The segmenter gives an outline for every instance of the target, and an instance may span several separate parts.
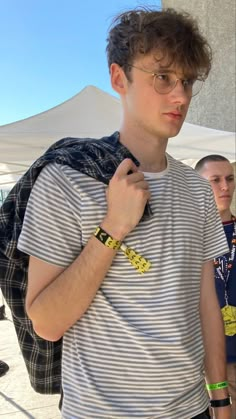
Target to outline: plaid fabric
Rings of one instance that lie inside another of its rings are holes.
[[[88,139],[67,138],[60,140],[51,146],[42,157],[35,161],[29,169],[13,188],[0,209],[0,285],[3,294],[11,310],[14,324],[20,346],[28,372],[31,384],[36,392],[48,394],[60,393],[61,387],[61,350],[62,340],[55,342],[46,341],[35,334],[32,324],[25,311],[25,300],[27,281],[27,276],[29,256],[17,249],[17,243],[21,230],[28,199],[35,180],[44,166],[53,162],[69,166],[108,185],[117,167],[124,158],[131,158],[137,166],[139,164],[126,148],[119,141],[119,133],[115,132],[112,136],[103,138],[98,140]],[[144,212],[143,218],[149,217],[151,213],[150,207],[147,205]]]

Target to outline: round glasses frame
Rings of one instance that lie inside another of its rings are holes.
[[[146,70],[142,68],[129,64],[128,66],[136,69],[149,74],[153,76],[153,85],[154,89],[158,94],[162,94],[164,95],[170,93],[176,86],[178,81],[180,81],[184,89],[184,90],[188,96],[193,97],[197,95],[200,91],[202,88],[203,84],[205,80],[202,78],[198,78],[194,81],[192,85],[187,84],[188,80],[176,78],[165,91],[158,89],[157,84],[158,77],[157,79],[157,77],[162,75],[162,73],[158,73]],[[188,87],[190,91],[188,93]],[[165,74],[163,71],[163,75]]]

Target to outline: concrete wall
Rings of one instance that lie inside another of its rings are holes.
[[[214,55],[212,70],[199,95],[192,99],[191,105],[186,121],[192,123],[212,128],[230,131],[235,131],[236,95],[235,68],[235,53],[236,49],[235,36],[235,0],[196,0],[162,0],[162,8],[170,7],[187,11],[197,18],[200,27],[207,38],[213,50]]]

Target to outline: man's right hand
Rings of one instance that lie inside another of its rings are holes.
[[[145,206],[150,197],[149,185],[147,181],[145,181],[143,173],[139,171],[137,167],[132,160],[127,158],[121,162],[109,183],[107,191],[107,205],[108,207],[107,214],[101,225],[104,230],[116,239],[122,241],[127,234],[134,229],[142,217]]]

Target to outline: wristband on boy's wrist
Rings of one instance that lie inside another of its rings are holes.
[[[94,236],[102,243],[109,248],[113,249],[114,250],[121,250],[135,269],[141,274],[143,274],[149,270],[151,266],[151,262],[146,259],[139,254],[133,249],[126,246],[125,244],[118,240],[114,239],[104,230],[101,227],[97,227],[94,233]]]
[[[228,406],[232,404],[231,397],[231,396],[226,397],[228,398],[217,400],[210,400],[210,404],[212,408],[217,408],[224,407]]]
[[[209,390],[213,390],[211,391],[216,390],[223,389],[228,387],[228,381],[222,381],[224,382],[220,382],[212,384],[206,384],[206,389]]]
[[[106,246],[114,250],[118,250],[120,248],[121,244],[122,243],[118,240],[114,239],[104,230],[100,227],[97,227],[94,233],[94,236],[102,243]]]

